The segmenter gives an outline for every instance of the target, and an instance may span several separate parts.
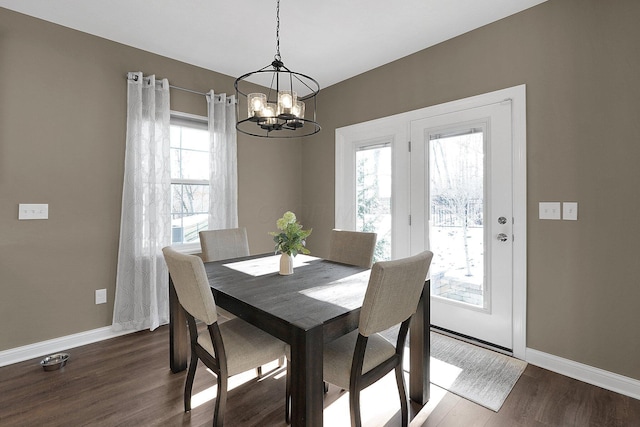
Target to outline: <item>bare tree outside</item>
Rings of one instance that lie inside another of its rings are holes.
[[[171,125],[171,180],[172,204],[171,208],[172,224],[172,243],[184,243],[197,241],[199,231],[208,228],[209,195],[209,140],[208,131],[181,125]]]
[[[377,233],[377,241],[374,253],[374,261],[387,260],[391,258],[391,190],[390,186],[391,180],[391,149],[388,145],[380,147],[373,147],[358,151],[356,157],[356,205],[357,209],[356,216],[356,227],[357,231],[373,232]]]
[[[438,294],[467,302],[477,303],[476,296],[483,280],[483,201],[484,183],[483,134],[479,132],[467,134],[430,139],[430,189],[431,231],[432,243],[439,245],[436,251],[439,257],[432,272],[432,286]]]

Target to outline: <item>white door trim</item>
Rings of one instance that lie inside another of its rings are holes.
[[[344,160],[352,150],[351,144],[364,133],[371,135],[371,129],[383,130],[383,135],[393,134],[395,144],[408,140],[411,121],[498,102],[508,99],[512,100],[513,164],[513,234],[514,238],[513,245],[514,260],[513,269],[513,356],[524,360],[526,356],[526,318],[527,266],[526,203],[527,199],[526,188],[526,84],[500,90],[379,119],[342,128],[336,129],[336,227],[350,228],[345,210],[353,209],[345,202],[350,198],[345,183],[350,178],[345,176]],[[401,190],[404,183],[408,184],[406,172],[397,176],[398,185],[394,185],[394,191],[400,189],[394,196],[394,205],[408,200],[409,195]],[[409,235],[407,226],[395,230],[399,235],[396,240]],[[397,156],[393,159],[394,165],[403,160],[398,157],[409,155],[403,150],[396,150]],[[395,257],[404,256],[403,250],[395,252]]]
[[[527,301],[527,198],[526,125],[526,86],[522,85],[508,89],[508,95],[512,99],[513,141],[512,153],[513,157],[513,206],[514,222],[513,226],[514,244],[514,257],[513,274],[514,278],[513,307],[513,355],[520,359],[526,359],[526,323]]]

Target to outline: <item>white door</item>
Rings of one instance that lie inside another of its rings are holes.
[[[426,249],[435,252],[430,272],[431,288],[431,321],[432,325],[480,340],[509,350],[513,349],[513,251],[512,152],[511,101],[505,101],[411,121],[410,187],[411,209],[411,253]]]

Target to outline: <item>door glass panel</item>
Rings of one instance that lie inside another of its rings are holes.
[[[360,147],[356,153],[356,231],[377,232],[377,242],[374,254],[374,261],[386,260],[391,259],[391,146],[387,144],[376,145]]]
[[[484,295],[484,234],[483,223],[484,201],[484,174],[483,133],[482,129],[469,129],[462,132],[450,133],[446,135],[430,135],[429,150],[429,201],[430,213],[429,246],[434,255],[430,271],[431,283],[431,295],[485,308]]]

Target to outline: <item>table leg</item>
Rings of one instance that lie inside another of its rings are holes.
[[[170,370],[175,373],[185,370],[187,367],[187,363],[189,347],[189,342],[188,331],[186,325],[186,316],[178,300],[176,292],[171,278],[169,278],[169,308],[170,320],[169,324],[170,332]]]
[[[323,336],[322,326],[306,330],[295,330],[291,345],[291,427],[306,426],[322,426],[323,422]]]
[[[417,311],[413,317],[411,322],[410,333],[410,398],[415,402],[422,405],[426,404],[430,397],[430,288],[430,281],[426,281]]]

